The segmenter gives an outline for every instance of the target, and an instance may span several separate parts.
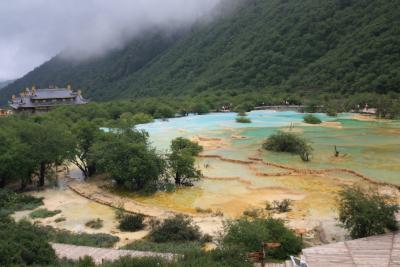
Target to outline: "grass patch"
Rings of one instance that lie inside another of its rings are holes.
[[[97,219],[91,220],[86,223],[85,226],[93,229],[99,229],[103,227],[103,220],[102,220],[98,218]]]
[[[209,208],[205,209],[198,207],[195,208],[195,209],[197,213],[209,214],[213,213],[212,209]]]
[[[321,124],[322,122],[317,116],[310,114],[308,114],[303,117],[303,121],[308,124]]]
[[[74,245],[87,246],[106,248],[110,248],[114,246],[115,243],[119,241],[119,237],[108,234],[100,233],[93,234],[83,233],[74,233],[67,230],[55,229],[50,226],[42,226],[38,228],[40,228],[43,234],[47,236],[49,242],[68,244]]]
[[[56,218],[55,221],[57,223],[59,223],[67,220],[66,219],[65,217],[58,217],[60,218]]]
[[[37,198],[30,195],[22,194],[18,194],[9,190],[5,189],[0,189],[0,206],[1,214],[7,215],[17,211],[26,210],[32,210],[42,205],[43,205],[43,198]]]
[[[36,210],[30,213],[29,215],[32,219],[41,218],[45,218],[52,217],[62,212],[60,211],[62,210],[57,210],[51,211],[44,208],[43,208]]]
[[[143,251],[150,251],[163,253],[167,253],[184,254],[195,250],[197,251],[201,251],[202,246],[201,242],[197,241],[183,242],[172,242],[158,243],[146,240],[137,240],[123,247],[123,249]]]

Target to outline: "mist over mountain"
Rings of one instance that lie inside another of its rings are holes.
[[[94,100],[106,100],[130,97],[148,96],[196,94],[205,92],[267,90],[334,92],[374,92],[383,93],[400,91],[400,5],[398,1],[370,0],[355,1],[349,0],[298,1],[294,0],[247,0],[219,16],[185,27],[176,27],[172,30],[165,31],[162,27],[152,27],[131,38],[127,45],[111,50],[106,54],[82,61],[66,60],[67,50],[34,70],[5,88],[0,94],[0,103],[4,104],[10,96],[23,88],[31,85],[44,86],[51,84],[62,86],[70,82],[75,87],[81,88],[86,96]]]
[[[9,84],[13,82],[13,80],[4,80],[0,81],[0,90]]]

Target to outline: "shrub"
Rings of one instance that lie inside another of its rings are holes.
[[[251,123],[251,119],[247,117],[243,116],[240,116],[236,117],[236,122],[241,123]]]
[[[309,158],[312,151],[312,148],[305,139],[293,133],[289,133],[278,131],[277,133],[270,136],[263,144],[263,148],[270,151],[279,152],[286,152],[299,155],[303,161],[309,161]]]
[[[116,219],[120,220],[121,219],[123,218],[125,214],[124,211],[124,203],[120,202],[122,203],[118,203],[117,208],[115,210],[115,215]]]
[[[200,240],[201,236],[199,229],[199,227],[195,225],[190,217],[180,214],[166,219],[162,222],[156,220],[153,224],[152,229],[149,235],[151,241],[160,243],[164,242],[185,241],[196,241]]]
[[[86,223],[85,226],[93,229],[99,229],[103,227],[103,220],[102,220],[98,218],[97,219],[91,220]]]
[[[43,218],[52,217],[62,212],[60,211],[62,210],[57,210],[51,211],[44,208],[40,208],[42,209],[38,209],[30,213],[29,216],[33,219],[39,218]]]
[[[355,188],[345,187],[339,194],[339,220],[344,228],[350,231],[351,238],[360,238],[385,233],[386,230],[394,231],[398,229],[397,220],[396,222],[395,214],[400,210],[395,198],[385,195],[381,195],[376,192],[368,192],[364,191],[360,188]]]
[[[201,242],[197,241],[179,242],[170,242],[158,243],[146,240],[137,240],[123,247],[123,249],[142,251],[150,251],[154,252],[167,253],[184,254],[187,252],[196,250],[201,251]]]
[[[329,109],[327,109],[326,114],[331,117],[336,117],[337,115],[337,113],[335,109],[331,108]]]
[[[64,217],[58,217],[60,218],[56,218],[55,221],[57,223],[61,222],[66,221],[66,218]]]
[[[35,265],[42,266],[53,263],[56,258],[55,252],[49,244],[45,234],[44,236],[41,231],[27,221],[23,221],[16,223],[10,218],[3,217],[0,221],[0,266],[18,266]]]
[[[12,213],[16,211],[25,210],[31,210],[43,205],[43,198],[37,198],[29,195],[23,194],[18,194],[9,190],[5,189],[0,189],[0,210],[2,210],[2,214],[8,214]]]
[[[225,227],[226,234],[222,239],[222,244],[224,249],[241,251],[243,253],[254,252],[259,250],[261,244],[266,242],[277,243],[281,243],[281,247],[275,249],[269,250],[268,254],[270,258],[283,260],[287,258],[291,255],[296,255],[302,250],[302,243],[301,238],[297,237],[293,231],[285,227],[284,222],[280,219],[256,217],[256,218],[243,217],[230,222]]]
[[[280,213],[288,212],[291,210],[291,206],[293,201],[289,199],[284,199],[281,201],[274,200],[271,205],[271,203],[267,201],[266,206],[266,210],[272,211],[276,211]]]
[[[96,265],[93,259],[89,256],[85,256],[81,258],[80,257],[77,263],[77,267],[96,267]]]
[[[249,210],[245,210],[243,213],[243,215],[248,217],[255,218],[260,216],[262,212],[262,210],[258,209],[247,209]]]
[[[209,243],[213,241],[213,237],[212,236],[208,234],[205,234],[201,237],[200,241],[202,244]]]
[[[39,228],[43,235],[48,237],[47,238],[50,242],[68,244],[76,245],[97,247],[108,248],[113,247],[115,243],[119,241],[119,237],[107,234],[101,233],[92,234],[84,233],[74,233],[67,230],[55,229],[49,226],[43,226]]]
[[[195,209],[197,213],[211,213],[213,212],[212,209],[209,208],[205,209],[198,207],[195,208]]]
[[[139,214],[134,214],[136,215],[125,215],[120,219],[118,228],[122,231],[135,231],[142,230],[145,226],[143,222],[144,220],[144,216]]]
[[[322,122],[319,118],[314,115],[310,114],[303,116],[303,118],[304,122],[310,124],[321,124]]]
[[[187,253],[185,253],[184,257],[180,258],[174,267],[184,267],[188,266],[199,267],[207,266],[212,267],[251,267],[253,266],[240,251],[232,249],[228,250],[222,249],[217,249],[207,252],[194,250]]]
[[[144,257],[142,258],[132,257],[126,256],[128,257],[122,257],[115,261],[111,262],[106,262],[101,265],[103,267],[155,267],[168,267],[173,266],[172,264],[165,259],[158,257]]]

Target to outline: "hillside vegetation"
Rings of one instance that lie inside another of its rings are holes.
[[[290,0],[247,0],[236,10],[209,23],[194,26],[190,31],[167,37],[159,33],[149,33],[133,41],[124,49],[116,51],[102,58],[83,63],[67,63],[59,56],[51,60],[3,90],[0,95],[1,103],[20,88],[34,84],[43,86],[50,84],[64,85],[69,82],[83,89],[86,96],[96,100],[143,96],[188,95],[229,90],[231,94],[235,92],[262,91],[315,92],[336,92],[345,93],[374,92],[379,93],[400,92],[400,31],[400,3],[394,0],[306,0],[302,1]]]

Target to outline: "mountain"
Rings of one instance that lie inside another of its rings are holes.
[[[4,81],[0,81],[0,90],[13,82],[13,80],[2,80]]]
[[[258,90],[279,89],[289,91],[341,92],[345,93],[364,92],[400,92],[400,1],[393,0],[247,0],[234,10],[206,24],[198,24],[188,31],[166,36],[158,32],[147,33],[137,38],[124,48],[97,59],[82,63],[73,63],[66,61],[59,55],[10,85],[0,92],[0,103],[22,88],[34,84],[44,86],[50,84],[64,85],[69,82],[83,89],[86,96],[95,100],[102,100],[141,96],[196,94],[202,92]]]

